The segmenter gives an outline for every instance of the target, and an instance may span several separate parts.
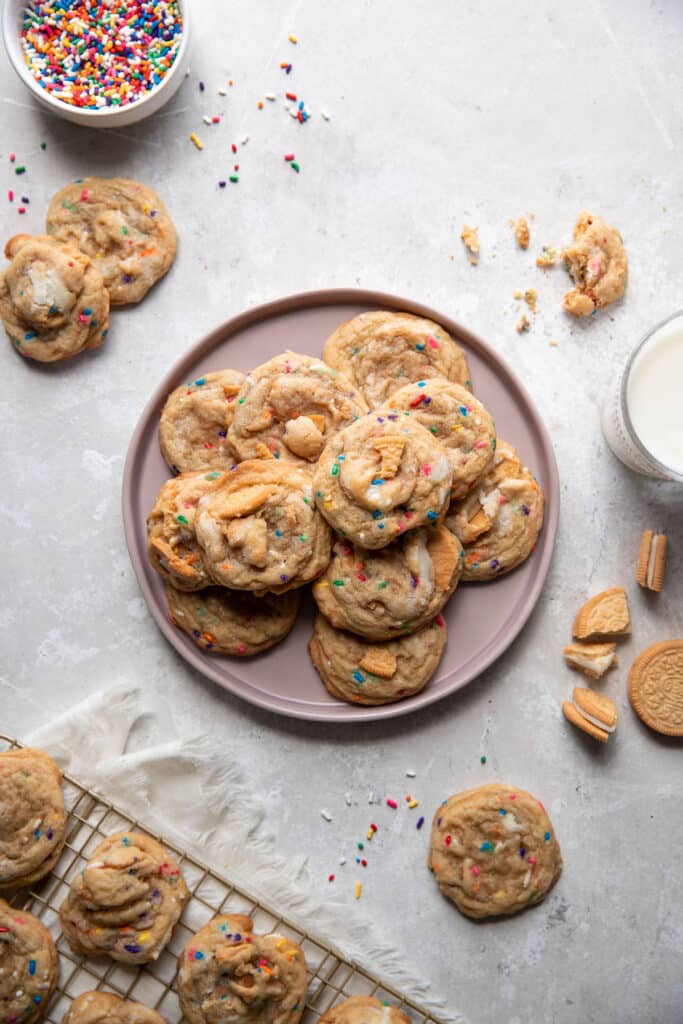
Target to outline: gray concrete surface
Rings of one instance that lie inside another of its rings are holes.
[[[31,197],[24,218],[0,196],[1,235],[39,229],[52,191],[74,176],[117,173],[158,187],[179,227],[180,249],[172,273],[139,308],[119,312],[103,352],[50,370],[23,363],[7,344],[1,348],[3,575],[0,723],[19,736],[116,676],[136,677],[170,709],[178,731],[220,734],[267,801],[282,851],[307,855],[323,901],[334,870],[354,913],[354,847],[373,815],[387,827],[364,874],[363,901],[412,967],[472,1022],[601,1022],[679,1024],[683,1019],[683,927],[681,923],[681,748],[643,728],[627,704],[625,681],[634,653],[653,641],[683,633],[682,489],[634,477],[612,458],[599,433],[599,404],[608,381],[644,328],[683,305],[681,280],[683,87],[680,56],[683,9],[677,1],[590,0],[581,10],[549,2],[356,3],[195,2],[192,74],[171,105],[151,122],[106,136],[58,122],[34,107],[3,57],[0,61],[0,185]],[[129,438],[152,386],[194,339],[242,308],[297,290],[354,284],[412,295],[462,320],[498,348],[528,385],[554,437],[562,484],[561,526],[554,563],[541,600],[526,629],[503,658],[465,691],[413,718],[358,728],[323,728],[259,713],[186,669],[148,617],[128,561],[119,512],[122,466]],[[416,833],[410,813],[368,808],[368,792],[402,798],[409,787],[426,815],[451,791],[498,778],[529,788],[546,801],[566,858],[563,878],[544,905],[510,921],[470,924],[442,900],[424,866],[426,833]],[[628,586],[635,629],[603,689],[619,702],[620,726],[606,750],[569,730],[558,709],[576,680],[560,660],[575,611],[587,595],[614,583]],[[569,323],[559,308],[567,281],[561,268],[545,275],[533,265],[539,247],[568,237],[576,214],[588,206],[620,227],[629,250],[632,277],[624,303],[586,324]],[[650,599],[632,581],[639,534],[645,525],[667,530],[671,541],[665,593]],[[313,119],[302,129],[276,103],[258,111],[256,100],[287,85],[305,99]],[[531,285],[539,290],[539,311],[530,334],[517,335],[513,291]],[[477,269],[466,263],[457,235],[463,220],[479,224],[483,253]],[[534,210],[529,254],[515,249],[507,220]],[[218,190],[233,161],[229,146],[243,135],[239,184]],[[7,160],[11,149],[28,170],[19,180]],[[298,176],[281,159],[293,150],[302,166]],[[187,141],[193,129],[205,140],[202,154]],[[204,113],[224,116],[220,127],[202,125]],[[229,76],[236,82],[225,99],[216,94]],[[285,58],[295,65],[288,79],[277,65]]]

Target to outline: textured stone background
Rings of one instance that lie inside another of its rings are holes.
[[[175,218],[181,241],[175,269],[139,308],[120,312],[103,352],[49,370],[21,362],[7,344],[0,349],[3,469],[2,727],[19,736],[118,676],[141,680],[183,734],[203,730],[222,737],[267,803],[281,851],[307,857],[322,901],[333,870],[354,914],[355,866],[337,867],[373,818],[386,827],[364,874],[363,902],[412,967],[471,1021],[607,1021],[679,1024],[683,1017],[681,894],[681,749],[643,728],[629,708],[624,681],[634,654],[652,641],[682,634],[681,488],[633,477],[607,451],[599,430],[600,400],[617,367],[645,328],[681,306],[683,81],[680,54],[683,8],[678,2],[590,1],[579,11],[546,0],[509,3],[358,2],[195,2],[192,74],[171,105],[149,123],[105,135],[60,123],[33,106],[5,60],[0,58],[0,185],[31,196],[23,219],[1,196],[2,235],[40,228],[49,196],[71,177],[112,173],[139,178],[159,189]],[[193,340],[246,306],[303,289],[356,284],[414,296],[460,319],[497,347],[525,381],[553,434],[562,482],[561,524],[554,564],[537,610],[509,653],[466,690],[413,718],[357,728],[335,728],[284,720],[252,709],[188,670],[164,641],[147,614],[128,561],[119,511],[122,468],[129,437],[152,387]],[[424,866],[426,833],[415,833],[413,812],[368,808],[368,792],[404,796],[408,767],[419,773],[410,786],[426,815],[451,791],[500,777],[532,790],[545,800],[562,843],[566,872],[544,905],[513,920],[477,925],[464,920],[442,900]],[[617,735],[605,750],[569,730],[558,709],[576,680],[559,658],[575,610],[589,593],[622,582],[629,588],[635,631],[603,688],[618,701],[621,716]],[[561,242],[584,205],[618,225],[628,246],[632,277],[624,303],[586,324],[569,323],[558,305],[567,280],[562,269],[544,275],[532,265],[540,244]],[[632,582],[639,533],[645,525],[666,529],[671,541],[666,591],[652,600]],[[305,98],[314,118],[302,129],[278,107],[257,111],[256,99],[287,84]],[[530,285],[539,289],[539,311],[530,334],[516,335],[513,291]],[[476,269],[465,261],[457,235],[463,220],[480,225],[483,258]],[[529,209],[536,213],[529,253],[515,249],[507,220]],[[239,185],[217,190],[232,163],[228,144],[246,134]],[[282,163],[282,153],[294,150],[302,166],[298,177]],[[11,148],[29,171],[18,180],[6,158]],[[201,115],[223,113],[220,127],[205,127]],[[215,93],[230,75],[236,83],[225,100]],[[206,141],[201,154],[187,141],[192,129]],[[286,57],[295,64],[288,80],[277,66]]]

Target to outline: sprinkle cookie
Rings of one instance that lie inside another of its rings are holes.
[[[170,469],[177,474],[202,469],[228,469],[236,460],[227,436],[236,406],[236,399],[245,377],[240,371],[228,369],[206,374],[177,388],[169,395],[161,415],[159,434],[161,452]]]
[[[298,1024],[305,1008],[307,984],[305,959],[301,948],[293,941],[279,934],[258,935],[253,933],[253,921],[245,915],[218,915],[190,938],[179,958],[178,993],[182,1012],[191,1024],[294,1024]]]
[[[41,1017],[56,986],[59,974],[59,958],[52,938],[46,927],[32,914],[14,909],[6,902],[0,898],[0,1024],[32,1024]]]
[[[319,1024],[410,1024],[410,1018],[396,1007],[386,1004],[375,998],[364,996],[354,996],[337,1004],[325,1012],[320,1019]]]
[[[346,375],[362,393],[371,408],[381,405],[397,390],[405,384],[435,377],[442,377],[471,388],[470,373],[465,353],[439,324],[410,314],[378,311],[362,314],[341,325],[328,339],[323,350],[323,360]]]
[[[529,470],[523,466],[515,449],[504,441],[498,441],[493,466],[476,484],[468,497],[462,502],[451,505],[446,522],[463,544],[465,551],[465,563],[463,579],[472,582],[489,580],[510,571],[527,559],[534,549],[543,522],[544,508],[543,492]]]
[[[46,236],[17,235],[8,241],[4,253],[11,263],[0,276],[0,318],[15,349],[23,356],[41,362],[51,362],[68,359],[86,350],[99,347],[106,336],[109,324],[109,297],[101,274],[88,257],[71,245],[61,244]]]
[[[330,437],[368,411],[364,398],[342,374],[321,360],[291,352],[285,352],[254,370],[247,377],[240,392],[228,436],[240,460],[263,457],[280,459],[301,464],[309,464],[316,461]]]
[[[317,614],[308,650],[314,665],[327,689],[333,696],[351,703],[371,706],[392,703],[421,691],[436,671],[446,643],[446,625],[440,614],[428,624],[409,635],[382,643],[375,643],[347,632],[339,631],[321,615]]]
[[[528,792],[500,783],[493,783],[450,796],[436,812],[433,823],[428,864],[443,894],[453,901],[458,909],[468,917],[479,918],[515,913],[541,901],[560,875],[562,864],[560,849],[552,825],[542,804]]]
[[[588,316],[620,299],[626,289],[628,266],[627,256],[620,233],[599,217],[585,211],[580,214],[573,233],[574,242],[563,250],[562,255],[565,265],[575,283],[575,287],[564,295],[563,305],[565,310],[576,317]]]
[[[168,585],[166,589],[170,617],[174,624],[191,638],[197,646],[206,651],[240,657],[255,655],[272,647],[287,636],[294,624],[300,604],[300,591],[295,589],[281,595],[265,594],[259,597],[247,591],[237,591],[222,587],[211,587],[195,593],[182,592]]]
[[[31,747],[0,752],[0,890],[12,889],[30,886],[50,872],[58,862],[65,840],[67,818],[61,786],[62,774],[56,763],[46,754]]]
[[[236,589],[280,593],[314,580],[326,567],[330,557],[331,535],[328,525],[318,511],[314,502],[310,474],[307,469],[276,460],[247,460],[225,475],[219,486],[200,501],[196,522],[197,538],[203,549],[205,562],[215,582]]]
[[[76,875],[66,898],[60,909],[62,929],[73,951],[85,955],[107,955],[118,961],[139,964],[156,960],[167,943],[189,897],[189,893],[176,861],[152,838],[134,832],[120,832],[107,838],[94,850],[83,871]]]
[[[683,736],[683,639],[673,639],[657,643],[644,650],[635,660],[629,674],[628,689],[631,705],[643,722],[657,732],[671,736]]]
[[[168,481],[162,486],[152,510],[147,519],[148,545],[148,557],[151,565],[165,580],[179,590],[192,591],[204,588],[213,582],[196,536],[195,527],[199,500],[218,486],[225,475],[219,470],[201,470],[183,474]]]
[[[165,1024],[164,1019],[155,1011],[138,1002],[125,1000],[112,993],[100,991],[91,991],[83,993],[74,999],[60,1024]]]
[[[436,525],[445,515],[452,479],[452,467],[444,447],[418,422],[403,423],[399,412],[381,410],[372,413],[338,433],[324,449],[314,473],[314,486],[317,505],[324,516],[337,531],[363,547],[373,549],[384,547],[402,533],[427,525]]]
[[[118,178],[101,178],[91,177],[69,184],[56,193],[49,206],[46,221],[48,234],[58,242],[71,244],[89,256],[102,275],[109,291],[112,307],[139,302],[156,281],[166,274],[174,259],[176,250],[176,231],[164,205],[154,191],[139,182]]]
[[[371,640],[386,640],[414,631],[433,618],[443,607],[455,590],[462,572],[464,554],[460,543],[444,525],[410,532],[387,547],[374,551],[368,551],[338,537],[333,543],[332,558],[325,572],[313,585],[313,596],[320,610],[335,627],[351,631]]]
[[[431,432],[445,447],[453,466],[452,500],[460,500],[466,496],[477,479],[485,473],[493,461],[496,445],[495,426],[491,417],[482,404],[462,386],[441,378],[435,378],[404,386],[393,394],[386,405],[390,408],[402,412],[404,417],[414,419]]]

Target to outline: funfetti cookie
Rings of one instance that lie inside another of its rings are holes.
[[[301,948],[292,940],[276,933],[264,935],[254,934],[252,919],[244,915],[218,915],[191,937],[180,955],[177,980],[179,1001],[184,1015],[191,1024],[297,1024],[305,1009],[307,984],[305,959]]]
[[[339,533],[365,548],[374,549],[383,547],[404,533],[422,526],[434,526],[445,517],[452,481],[452,465],[444,448],[428,430],[415,421],[404,422],[399,411],[381,409],[373,412],[336,434],[325,448],[315,469],[313,481],[316,502],[322,514]]]
[[[464,547],[465,555],[463,579],[470,583],[493,579],[517,567],[533,552],[543,523],[544,509],[544,497],[540,486],[528,468],[523,466],[515,449],[499,438],[492,466],[474,485],[469,495],[461,502],[452,502],[445,523],[456,535]]]
[[[432,829],[428,864],[443,894],[453,901],[460,912],[473,918],[512,914],[541,901],[560,875],[562,862],[559,844],[544,805],[528,792],[502,783],[493,783],[458,793],[443,802],[435,814]]]
[[[166,1024],[163,1017],[155,1011],[138,1002],[123,999],[112,993],[101,991],[90,991],[83,993],[75,998],[63,1018],[61,1024]]]
[[[65,842],[67,818],[61,784],[62,774],[56,763],[46,754],[33,748],[24,748],[0,752],[0,891],[28,887],[49,873],[57,864]]]
[[[202,469],[227,469],[238,460],[227,438],[228,430],[234,414],[238,394],[245,375],[235,370],[227,369],[205,374],[175,389],[169,396],[162,411],[159,428],[159,436],[162,455],[171,470],[177,474]]]
[[[56,986],[59,974],[59,960],[56,948],[49,932],[39,919],[24,910],[13,908],[0,898],[0,1024],[32,1024],[43,1016],[50,998]]]
[[[481,403],[461,385],[438,377],[404,386],[394,393],[387,402],[388,407],[401,412],[406,420],[415,419],[439,440],[446,449],[453,467],[452,500],[460,500],[466,496],[477,479],[485,473],[493,461],[496,447],[496,433],[493,419]]]
[[[446,642],[446,625],[441,615],[409,635],[379,643],[337,629],[318,613],[308,649],[314,665],[327,689],[333,696],[351,703],[371,706],[391,703],[413,695],[425,687],[438,667]]]
[[[40,362],[52,362],[71,358],[86,350],[99,347],[107,335],[109,324],[109,296],[101,274],[88,257],[71,245],[61,245],[48,236],[17,235],[7,242],[4,255],[12,262],[0,275],[0,316],[10,341],[19,354]]]
[[[444,606],[455,590],[462,573],[463,551],[458,539],[443,525],[411,531],[391,544],[379,550],[366,550],[337,535],[333,544],[331,561],[323,574],[313,585],[313,596],[320,610],[334,626],[373,640],[385,640],[414,631],[432,619]]]
[[[564,297],[563,304],[566,311],[577,317],[588,316],[618,300],[624,293],[627,281],[628,267],[627,256],[620,233],[601,218],[584,210],[580,215],[573,231],[574,242],[563,250],[562,255],[565,265],[576,285]]]
[[[139,964],[156,960],[167,943],[189,897],[188,890],[176,861],[155,839],[138,833],[127,831],[109,836],[93,851],[83,871],[75,876],[68,894],[60,909],[60,917],[63,933],[74,952],[90,956],[107,955],[118,961]]]
[[[362,314],[338,327],[326,342],[323,351],[323,360],[344,374],[364,395],[369,407],[373,409],[382,404],[403,385],[416,381],[440,376],[471,389],[470,373],[465,353],[439,324],[411,314],[375,311]]]
[[[339,430],[353,422],[369,410],[362,395],[345,376],[322,360],[288,351],[272,359],[249,373],[240,391],[228,437],[240,460],[269,456],[296,463],[310,465],[316,461],[328,440]]]
[[[324,1013],[320,1019],[320,1024],[410,1024],[410,1018],[396,1007],[372,997],[364,996],[354,996],[338,1003]]]
[[[176,253],[176,231],[164,204],[153,190],[138,182],[121,178],[106,178],[90,177],[69,184],[57,192],[50,202],[46,219],[47,233],[57,241],[73,245],[89,256],[103,277],[113,306],[135,303],[141,300],[147,292],[170,268]]]

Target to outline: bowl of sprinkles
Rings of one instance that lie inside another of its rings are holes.
[[[34,0],[14,2],[6,1],[3,14],[3,33],[8,54],[15,71],[40,103],[65,119],[94,127],[113,127],[134,123],[158,111],[174,94],[182,82],[189,55],[188,0]]]

